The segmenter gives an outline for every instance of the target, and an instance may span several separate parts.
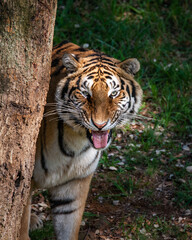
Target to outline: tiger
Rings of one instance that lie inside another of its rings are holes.
[[[109,146],[112,140],[112,131],[115,127],[124,125],[136,115],[141,104],[142,98],[142,90],[138,82],[134,79],[134,75],[140,70],[140,62],[135,58],[129,58],[123,61],[110,57],[104,53],[97,50],[90,50],[67,41],[64,41],[53,48],[50,86],[47,97],[47,102],[37,142],[35,163],[32,181],[32,190],[38,188],[48,189],[53,223],[55,233],[58,240],[77,240],[91,180],[96,169],[103,150]],[[30,224],[30,217],[34,223],[34,218],[30,213],[31,196],[29,198],[22,219],[20,239],[25,240],[29,239],[28,233]],[[34,224],[38,225],[38,219],[36,219]]]

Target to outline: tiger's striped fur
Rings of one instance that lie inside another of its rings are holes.
[[[52,210],[53,221],[56,234],[58,240],[77,240],[81,220],[92,176],[97,166],[101,154],[101,150],[107,147],[111,141],[111,129],[126,122],[137,112],[141,102],[142,95],[142,91],[139,85],[133,78],[135,74],[140,68],[139,62],[135,59],[128,59],[122,62],[97,51],[84,49],[72,43],[64,42],[53,48],[51,80],[49,92],[47,98],[47,106],[37,142],[36,162],[35,164],[33,180],[35,187],[40,188],[48,188],[50,193],[50,202]],[[21,229],[21,239],[27,239],[27,234],[26,230]]]

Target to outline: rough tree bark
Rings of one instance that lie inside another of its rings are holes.
[[[20,222],[23,209],[29,190],[34,161],[35,149],[35,145],[42,117],[49,81],[53,33],[56,9],[56,0],[1,0],[0,3],[0,239],[5,240],[14,240],[19,239]]]

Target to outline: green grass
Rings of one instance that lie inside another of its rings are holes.
[[[54,237],[54,232],[52,222],[48,221],[50,222],[47,222],[45,223],[43,228],[41,229],[40,229],[30,232],[30,238],[33,240],[43,240],[47,239],[52,240],[56,239]]]
[[[182,151],[182,145],[190,142],[190,134],[192,134],[192,42],[192,13],[190,1],[168,0],[144,0],[135,0],[125,1],[121,0],[81,1],[68,0],[65,4],[59,0],[55,30],[54,45],[66,39],[79,45],[88,43],[89,47],[103,51],[109,55],[122,60],[129,57],[135,57],[141,62],[141,69],[136,77],[144,91],[144,98],[141,111],[146,110],[155,121],[147,123],[143,132],[132,130],[131,126],[126,126],[123,131],[124,137],[127,137],[127,144],[116,140],[109,150],[105,152],[100,162],[99,169],[104,169],[108,174],[99,173],[99,178],[109,184],[107,191],[103,190],[100,194],[105,200],[118,199],[123,202],[143,197],[146,201],[152,204],[155,209],[161,206],[164,196],[157,197],[159,193],[155,183],[165,182],[170,185],[170,190],[166,193],[171,193],[172,203],[180,209],[192,208],[192,175],[185,170],[186,166],[192,165],[190,154]],[[149,213],[145,214],[145,207],[142,213],[135,215],[130,222],[123,221],[120,225],[123,230],[125,239],[163,239],[163,234],[173,239],[189,239],[187,233],[189,227],[185,224],[182,230],[169,219],[160,214],[156,217],[152,217]],[[51,239],[50,233],[52,229],[49,224],[43,229],[49,233],[33,232],[30,239]],[[95,213],[88,212],[84,217],[95,216]],[[110,171],[109,166],[115,166],[117,171]],[[123,157],[124,165],[118,165]],[[134,134],[134,139],[129,138],[129,134]],[[148,235],[141,232],[144,227]],[[159,228],[153,227],[158,222]],[[107,153],[114,153],[112,157]],[[35,234],[43,236],[38,238]],[[178,164],[184,165],[181,168]],[[160,130],[161,134],[157,134]],[[120,144],[122,148],[118,148]]]
[[[171,222],[166,221],[165,219],[161,219],[157,217],[147,218],[147,216],[142,216],[135,219],[135,223],[133,224],[123,224],[124,226],[126,239],[130,239],[135,240],[139,239],[140,240],[160,240],[165,238],[166,237],[171,236],[171,239],[187,240],[188,238],[187,234],[183,233],[179,231],[178,227],[174,226],[172,226]]]

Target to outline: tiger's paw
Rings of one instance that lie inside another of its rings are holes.
[[[32,231],[43,227],[43,222],[41,218],[41,216],[37,216],[37,215],[33,213],[31,214],[30,225],[30,231]]]

